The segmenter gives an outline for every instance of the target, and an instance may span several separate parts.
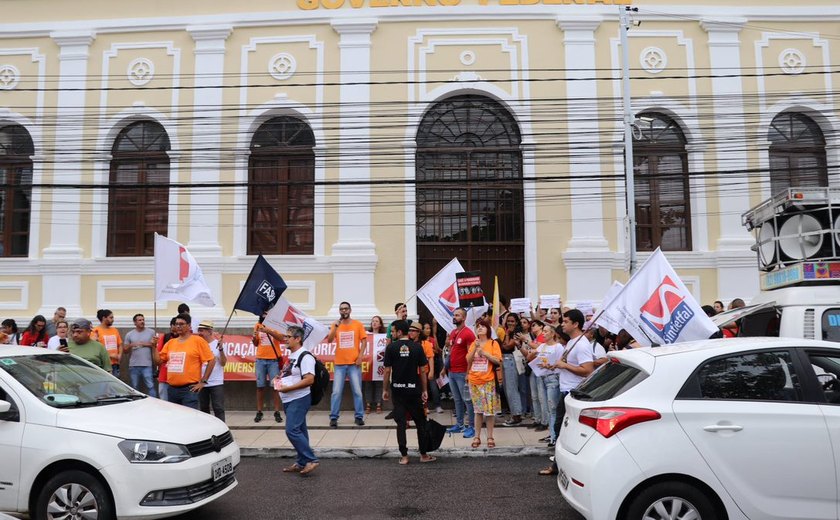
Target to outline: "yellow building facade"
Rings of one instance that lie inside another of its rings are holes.
[[[393,303],[405,300],[453,256],[483,274],[488,292],[496,273],[508,298],[560,293],[568,303],[599,302],[613,280],[627,280],[627,241],[618,3],[569,0],[260,0],[234,5],[216,0],[143,3],[131,8],[102,0],[5,2],[0,32],[0,128],[3,252],[0,256],[0,315],[24,321],[64,305],[70,316],[93,316],[98,308],[110,308],[125,326],[134,312],[152,313],[154,272],[149,239],[156,231],[182,243],[197,258],[219,304],[213,309],[193,309],[202,318],[225,320],[258,253],[262,252],[288,283],[287,298],[310,315],[326,320],[336,316],[339,301],[352,302],[356,319],[392,315]],[[829,0],[803,3],[638,3],[629,34],[632,106],[636,119],[636,181],[639,259],[660,244],[700,303],[750,297],[759,290],[753,240],[741,223],[741,214],[781,187],[803,183],[838,186],[839,119],[835,104],[836,62],[840,62],[840,7]],[[160,303],[157,312],[169,320],[175,303]],[[239,313],[233,326],[249,325],[253,318]]]

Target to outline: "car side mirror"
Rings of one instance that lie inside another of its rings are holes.
[[[17,409],[12,409],[12,404],[9,402],[4,400],[0,400],[0,421],[19,422],[20,418],[20,415]]]

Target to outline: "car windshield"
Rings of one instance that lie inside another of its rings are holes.
[[[91,406],[144,398],[144,396],[100,368],[72,355],[55,353],[38,355],[0,357],[0,369],[9,374],[30,392],[46,403],[57,408]]]

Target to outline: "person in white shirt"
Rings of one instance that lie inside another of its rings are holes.
[[[217,340],[214,336],[214,322],[205,319],[198,324],[198,334],[208,343],[216,361],[207,382],[199,393],[199,409],[203,412],[210,414],[211,404],[214,416],[224,422],[225,418],[224,397],[224,368],[226,364],[226,358],[223,346],[223,336]],[[202,374],[206,367],[206,363],[202,368]]]
[[[59,350],[60,345],[67,346],[67,339],[69,328],[67,321],[63,320],[59,320],[55,325],[55,334],[50,337],[47,347],[50,350]]]
[[[297,459],[295,463],[283,469],[284,473],[299,473],[304,476],[317,469],[319,462],[310,445],[306,417],[311,405],[310,387],[315,383],[315,356],[303,348],[304,330],[294,325],[287,328],[287,345],[291,353],[280,374],[274,381],[275,389],[278,391],[286,412],[286,436],[297,452]]]

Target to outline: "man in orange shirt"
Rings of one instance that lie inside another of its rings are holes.
[[[208,343],[202,337],[192,334],[191,327],[191,318],[189,314],[182,313],[176,316],[174,323],[179,336],[169,340],[164,346],[160,353],[153,351],[156,364],[167,363],[168,401],[190,407],[199,410],[199,392],[203,389],[211,375],[216,362]],[[202,375],[201,368],[203,363],[208,363]]]
[[[109,355],[111,362],[112,374],[116,377],[120,378],[120,364],[123,352],[121,336],[117,328],[113,327],[114,317],[112,311],[105,309],[101,309],[97,311],[97,318],[100,322],[100,325],[94,328],[90,338],[104,345]]]
[[[264,396],[267,386],[273,398],[274,414],[275,421],[280,424],[283,420],[280,410],[280,396],[270,386],[275,378],[280,376],[280,366],[282,362],[279,345],[272,342],[271,336],[280,341],[276,336],[280,334],[264,327],[260,321],[255,326],[252,341],[256,348],[255,372],[256,376],[256,403],[257,411],[253,422],[260,422],[263,417]]]
[[[341,302],[339,306],[340,319],[333,323],[327,339],[328,343],[336,342],[336,348],[334,362],[334,377],[331,398],[330,427],[337,428],[337,423],[339,416],[339,410],[343,393],[345,378],[349,377],[354,400],[355,422],[356,426],[364,426],[364,401],[362,396],[361,369],[364,348],[367,341],[367,333],[362,322],[350,319],[351,305],[347,302]]]

